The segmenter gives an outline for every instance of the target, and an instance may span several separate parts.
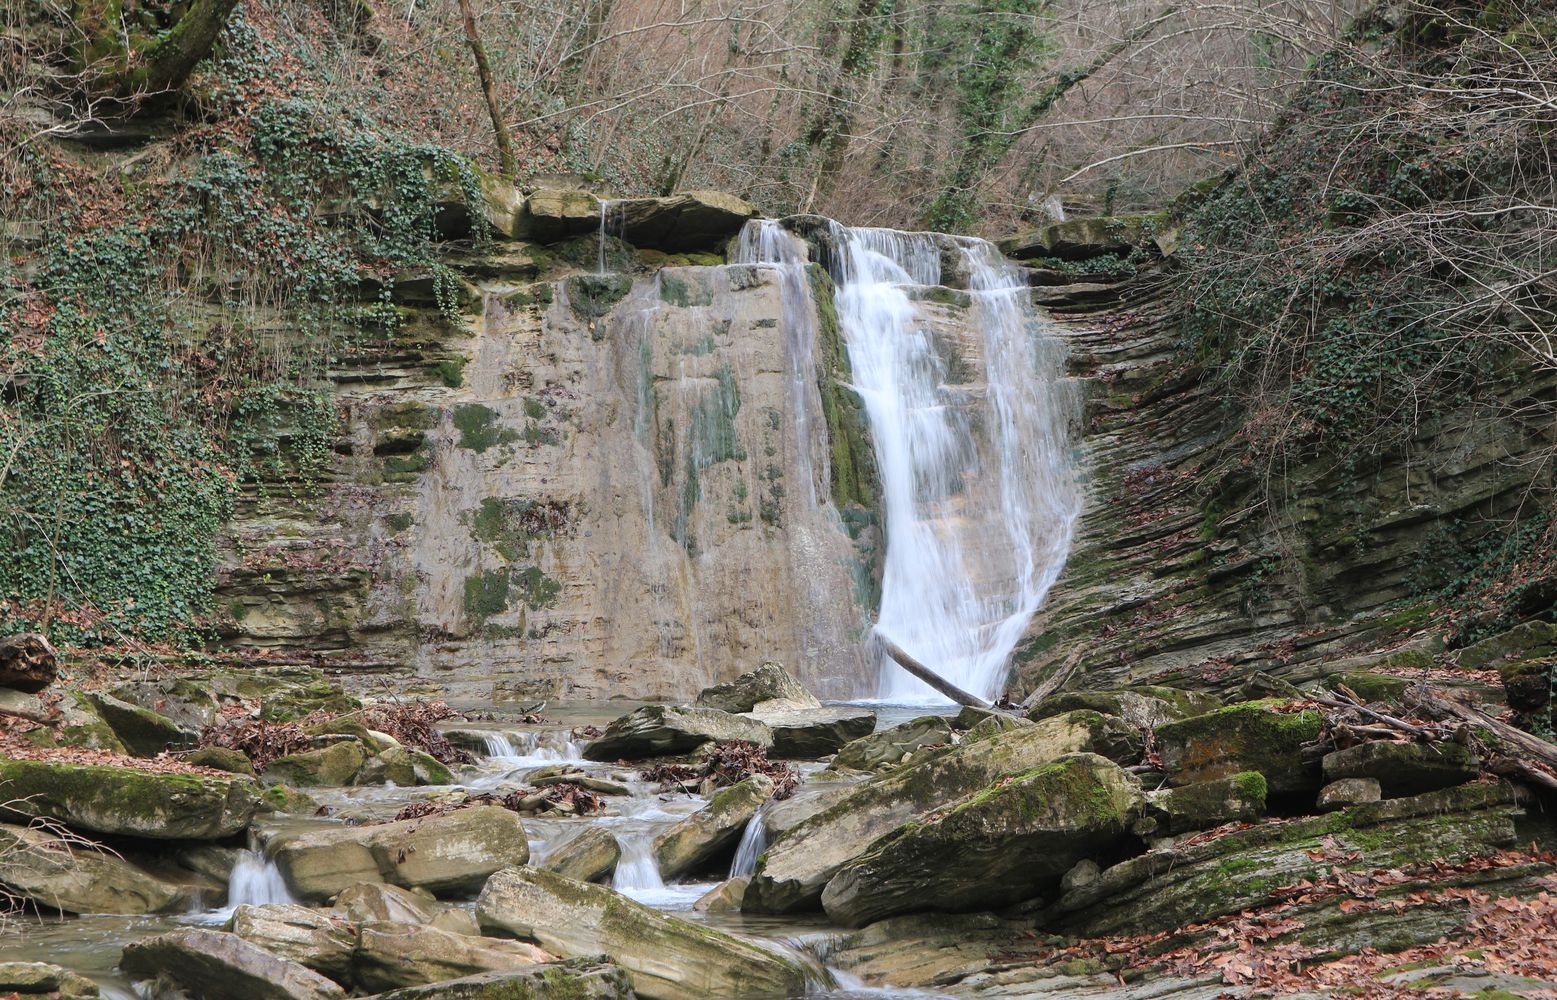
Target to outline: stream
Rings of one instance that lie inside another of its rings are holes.
[[[295,902],[275,866],[264,860],[263,843],[280,832],[341,824],[388,821],[409,802],[457,798],[465,792],[504,792],[526,784],[525,777],[537,769],[575,760],[590,772],[625,785],[631,794],[604,796],[606,812],[588,817],[524,816],[533,865],[543,864],[548,856],[593,825],[605,826],[617,837],[623,851],[611,887],[648,906],[753,939],[767,946],[794,954],[815,967],[819,985],[805,996],[833,998],[922,998],[939,996],[921,991],[869,988],[823,962],[840,933],[821,916],[774,917],[696,910],[693,903],[733,873],[749,874],[766,842],[760,811],[734,852],[720,867],[668,885],[661,877],[649,847],[660,832],[707,804],[703,795],[659,792],[657,785],[639,780],[637,769],[583,761],[570,730],[581,725],[603,726],[638,703],[556,704],[545,709],[546,725],[520,725],[500,721],[508,706],[465,704],[456,706],[474,721],[452,720],[442,728],[486,731],[486,751],[474,764],[454,767],[457,783],[447,786],[398,787],[394,784],[307,789],[309,795],[332,812],[328,817],[276,816],[258,817],[231,873],[227,899],[204,901],[183,913],[150,915],[13,916],[0,935],[0,961],[44,961],[58,964],[94,979],[109,1000],[139,1000],[129,981],[116,968],[123,945],[183,926],[222,927],[238,905]],[[824,763],[793,762],[802,776],[799,796],[852,780],[820,776]],[[888,728],[933,710],[920,706],[871,705],[878,712],[878,728]],[[173,881],[192,877],[170,861],[158,874]]]

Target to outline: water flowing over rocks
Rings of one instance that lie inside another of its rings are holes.
[[[437,894],[475,890],[490,875],[508,865],[525,864],[529,856],[527,837],[518,815],[495,806],[477,806],[445,814],[372,826],[310,832],[277,837],[267,849],[297,896],[323,901],[360,882],[387,882],[407,888],[423,888]]]
[[[687,1000],[748,995],[792,996],[805,992],[807,975],[802,966],[773,952],[726,933],[663,914],[605,889],[537,869],[509,868],[491,877],[477,899],[477,918],[484,932],[510,934],[568,958],[607,954],[630,975],[635,993],[646,1000]]]
[[[694,869],[716,856],[733,848],[750,821],[774,790],[774,781],[763,775],[755,775],[715,794],[706,806],[656,837],[651,848],[663,878],[672,878]]]
[[[875,842],[866,853],[845,863],[827,884],[820,900],[831,920],[853,928],[888,916],[919,910],[931,899],[935,909],[955,912],[997,908],[1048,893],[1077,861],[1090,856],[1106,856],[1125,836],[1145,805],[1138,782],[1110,760],[1091,754],[1077,754],[1028,770],[1015,772],[996,784],[955,801]]]

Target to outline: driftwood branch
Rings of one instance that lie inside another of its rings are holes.
[[[1557,745],[1498,720],[1449,696],[1440,689],[1419,689],[1410,693],[1420,707],[1438,716],[1450,716],[1489,730],[1507,747],[1516,750],[1519,756],[1538,762],[1546,767],[1557,770]]]
[[[988,710],[994,709],[988,701],[962,690],[939,675],[898,646],[877,629],[874,633],[876,639],[890,658],[905,670],[943,695],[962,705]]]
[[[1072,652],[1058,669],[1042,682],[1021,703],[1022,708],[1029,708],[1035,705],[1064,686],[1075,672],[1080,662],[1082,653],[1079,649]]]

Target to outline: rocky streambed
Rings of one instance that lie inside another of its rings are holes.
[[[1487,728],[1433,716],[1425,686],[1384,674],[1333,675],[1303,691],[1257,681],[1237,701],[1166,687],[1064,692],[1018,712],[824,705],[772,663],[682,705],[462,706],[360,702],[313,673],[172,679],[50,694],[56,719],[10,731],[0,752],[0,885],[25,904],[0,939],[0,995],[172,998],[495,997],[1103,996],[1201,996],[1435,989],[1446,995],[1551,989],[1545,929],[1557,928],[1554,829],[1541,780],[1505,781],[1512,748]],[[11,710],[49,719],[43,695],[6,693]]]

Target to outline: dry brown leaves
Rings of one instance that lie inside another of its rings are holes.
[[[299,724],[291,722],[273,722],[252,718],[238,719],[229,715],[224,721],[202,727],[195,743],[200,748],[219,747],[243,753],[249,758],[257,771],[262,771],[277,758],[309,749],[312,745],[312,739]]]
[[[381,703],[365,707],[362,712],[362,721],[367,728],[392,736],[404,745],[421,750],[444,764],[466,764],[475,762],[474,755],[451,745],[446,736],[435,727],[437,722],[461,716],[442,701],[417,701]]]
[[[525,813],[560,807],[561,811],[581,815],[593,815],[604,811],[605,803],[602,797],[578,785],[566,782],[558,782],[538,789],[521,788],[500,796],[490,793],[479,793],[455,800],[442,802],[422,801],[410,803],[394,815],[391,821],[423,818],[427,816],[443,815],[476,805],[496,805],[514,812]]]
[[[6,758],[78,765],[97,765],[118,767],[159,774],[199,774],[230,779],[230,774],[215,769],[187,764],[173,757],[162,755],[151,758],[140,758],[103,750],[78,747],[39,747],[23,740],[0,733],[0,755]]]

